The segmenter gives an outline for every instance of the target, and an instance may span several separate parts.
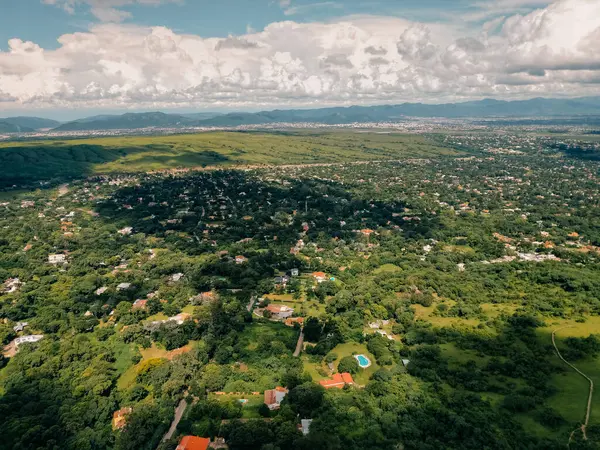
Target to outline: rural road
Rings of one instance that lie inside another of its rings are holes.
[[[170,439],[174,433],[187,407],[187,403],[185,399],[182,399],[179,404],[175,410],[175,416],[168,431],[163,438],[162,441],[166,441]]]
[[[552,342],[558,357],[566,364],[574,370],[588,381],[590,386],[584,423],[582,424],[581,429],[584,439],[587,440],[586,430],[588,425],[591,411],[593,394],[594,386],[593,380],[588,376],[572,364],[565,359],[561,354],[556,344],[555,335],[557,332],[568,327],[564,327],[556,329],[552,332]],[[571,441],[575,431],[571,433],[569,440],[569,445]]]
[[[296,349],[293,355],[294,357],[298,357],[300,354],[302,350],[303,345],[304,337],[303,331],[301,331],[298,339]]]

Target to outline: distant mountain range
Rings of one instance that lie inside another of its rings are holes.
[[[60,125],[60,122],[54,120],[35,117],[12,117],[8,118],[0,118],[0,132],[12,133],[27,132],[31,132],[42,129],[51,129]]]
[[[55,121],[31,117],[21,117],[0,119],[0,132],[26,132],[50,127],[55,131],[87,131],[121,129],[206,127],[229,127],[278,123],[299,123],[310,122],[334,125],[338,124],[399,121],[415,117],[428,118],[504,118],[525,117],[529,118],[579,116],[600,116],[600,97],[584,97],[572,99],[550,99],[538,98],[520,101],[504,101],[489,99],[459,103],[437,104],[407,103],[396,105],[339,107],[301,110],[278,110],[249,113],[240,112],[227,114],[209,113],[181,114],[169,114],[160,112],[130,113],[119,115],[102,115],[85,118],[61,124]]]

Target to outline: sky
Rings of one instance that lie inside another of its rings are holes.
[[[19,114],[66,119],[102,113],[160,110],[167,111],[230,111],[360,105],[412,102],[436,103],[493,98],[509,100],[538,97],[570,97],[600,95],[600,0],[331,0],[0,0],[0,117]]]

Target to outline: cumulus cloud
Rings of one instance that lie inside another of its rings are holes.
[[[78,6],[85,5],[89,6],[91,12],[95,17],[104,22],[120,22],[130,17],[130,13],[119,8],[125,6],[134,4],[149,5],[158,5],[162,3],[177,3],[181,0],[42,0],[43,3],[60,7],[69,13],[74,14]]]
[[[78,107],[111,108],[226,107],[230,108],[381,103],[409,101],[449,101],[487,97],[520,98],[535,96],[574,96],[600,94],[600,2],[593,0],[561,0],[530,13],[510,16],[490,27],[485,25],[466,34],[446,25],[419,23],[388,17],[354,17],[326,23],[299,23],[288,21],[270,24],[262,31],[224,38],[210,38],[178,33],[165,27],[144,27],[114,23],[99,24],[84,32],[62,35],[57,50],[47,50],[34,43],[16,39],[10,40],[8,50],[0,53],[0,100],[4,107]],[[122,5],[125,0],[110,0],[111,7]]]

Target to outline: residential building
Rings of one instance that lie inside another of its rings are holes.
[[[271,313],[271,318],[280,320],[284,320],[293,315],[294,309],[285,305],[281,305],[269,304],[265,309]]]
[[[320,383],[325,389],[336,388],[342,388],[348,385],[353,385],[354,383],[351,373],[337,373],[333,375],[331,379],[321,380]]]
[[[48,256],[48,262],[55,265],[62,264],[66,264],[67,262],[66,255],[62,254],[52,254]]]
[[[275,410],[280,408],[281,403],[289,391],[285,388],[281,387],[277,387],[274,389],[264,391],[264,402],[270,410]]]
[[[15,347],[19,348],[18,347],[18,346],[24,343],[32,343],[37,342],[43,338],[45,336],[41,335],[28,335],[26,336],[19,337],[13,340]]]
[[[299,428],[303,435],[305,435],[305,436],[309,434],[310,426],[313,420],[314,419],[302,419],[300,424]]]
[[[235,257],[235,260],[236,264],[242,264],[247,262],[248,260],[247,258],[241,255],[239,255]]]
[[[323,272],[313,272],[312,275],[315,280],[319,283],[321,283],[327,280],[327,275]]]
[[[114,430],[121,430],[125,427],[127,418],[132,411],[132,407],[125,407],[113,413],[112,426]]]
[[[297,323],[302,327],[304,322],[304,318],[302,317],[290,317],[285,320],[285,325],[291,327],[293,327],[295,323]]]
[[[19,290],[20,288],[23,284],[19,279],[20,278],[8,278],[4,283],[2,291],[4,293],[13,293]]]
[[[28,326],[28,322],[18,322],[13,328],[14,332],[16,333],[20,332],[24,330],[24,328]]]
[[[116,287],[118,288],[116,289],[120,291],[129,289],[131,287],[131,283],[121,283]]]
[[[132,306],[132,310],[146,309],[148,300],[136,299]]]
[[[184,436],[181,440],[175,450],[208,450],[210,443],[210,438],[205,438],[194,436]]]
[[[292,277],[300,276],[299,275],[299,269],[295,268],[291,269],[290,273]]]

